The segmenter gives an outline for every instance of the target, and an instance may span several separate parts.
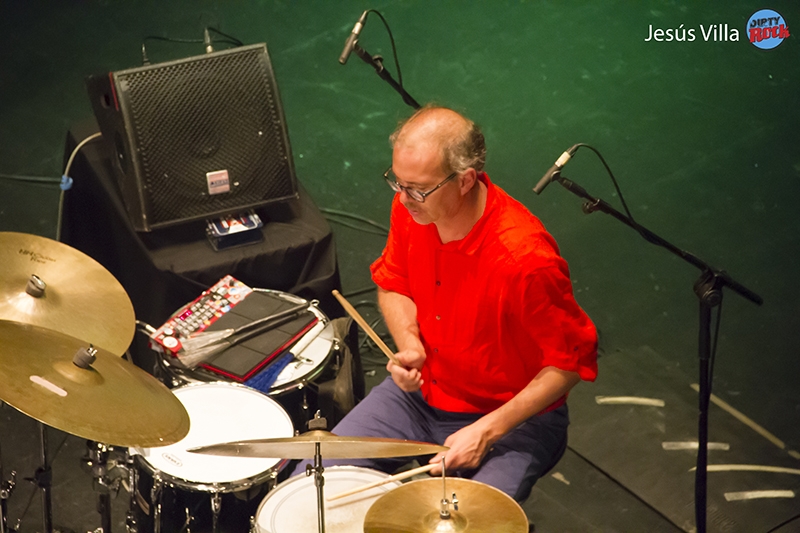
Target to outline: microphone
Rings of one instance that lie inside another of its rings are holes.
[[[544,175],[533,189],[533,190],[537,195],[541,193],[548,184],[552,181],[554,177],[567,163],[578,149],[581,144],[576,144],[561,154],[561,155],[555,163]]]
[[[342,52],[339,58],[340,64],[344,65],[347,61],[356,44],[361,31],[364,27],[369,10],[365,10],[354,26],[352,31],[346,41]]]

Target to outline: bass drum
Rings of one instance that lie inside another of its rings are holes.
[[[315,383],[326,370],[338,347],[333,326],[327,316],[317,306],[312,304],[309,309],[318,317],[319,322],[300,338],[295,345],[299,352],[280,374],[269,390],[263,392],[280,403],[290,416],[296,429],[301,433],[307,431],[307,423],[317,408],[317,399]],[[157,354],[155,375],[170,388],[178,387],[189,383],[215,382],[226,378],[201,368],[188,370],[171,363],[172,355]],[[270,294],[278,296],[292,303],[303,303],[307,300],[285,292],[268,290]],[[265,289],[253,289],[259,291]]]
[[[281,406],[259,391],[234,383],[216,382],[212,383],[197,383],[177,388],[172,391],[185,407],[190,417],[190,430],[186,437],[177,443],[168,446],[152,448],[132,448],[128,451],[133,457],[133,488],[131,513],[136,523],[137,531],[155,533],[248,531],[248,518],[266,493],[276,485],[278,475],[288,461],[280,459],[217,456],[193,453],[186,451],[195,447],[224,442],[268,438],[284,438],[293,436],[292,421]]]
[[[313,476],[307,476],[303,473],[286,480],[269,493],[259,507],[255,519],[256,533],[285,533],[314,532],[318,531],[318,517],[317,494]],[[401,485],[400,481],[394,481],[333,501],[324,501],[325,531],[328,533],[363,533],[364,519],[371,506],[379,497]],[[348,490],[357,488],[367,484],[387,479],[388,475],[380,471],[354,466],[333,466],[324,469],[324,494],[326,498]]]

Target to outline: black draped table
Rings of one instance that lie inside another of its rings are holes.
[[[119,190],[111,150],[101,138],[83,145],[69,172],[74,184],[66,193],[62,219],[62,241],[95,259],[116,277],[128,293],[136,313],[137,319],[158,327],[178,308],[194,299],[228,273],[249,286],[285,291],[310,299],[318,299],[322,310],[331,317],[342,316],[341,308],[331,294],[332,289],[341,289],[334,239],[329,225],[305,189],[298,183],[299,199],[263,207],[256,210],[264,222],[262,242],[216,252],[205,237],[205,221],[190,222],[146,233],[135,232],[127,215]],[[92,119],[75,125],[66,138],[65,162],[79,142],[100,129]],[[140,333],[130,349],[135,363],[149,370],[152,359]]]

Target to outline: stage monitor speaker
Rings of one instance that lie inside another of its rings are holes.
[[[281,103],[266,45],[258,44],[89,77],[86,82],[93,109],[104,139],[113,149],[122,199],[134,228],[140,232],[189,221],[240,212],[270,203],[297,197],[297,186],[289,140]]]

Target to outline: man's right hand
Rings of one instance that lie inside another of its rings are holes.
[[[414,392],[420,389],[423,382],[420,371],[425,361],[426,357],[425,353],[417,350],[406,350],[395,353],[395,356],[400,363],[400,365],[395,364],[391,361],[389,361],[386,368],[390,373],[395,384],[402,390],[406,392]]]

